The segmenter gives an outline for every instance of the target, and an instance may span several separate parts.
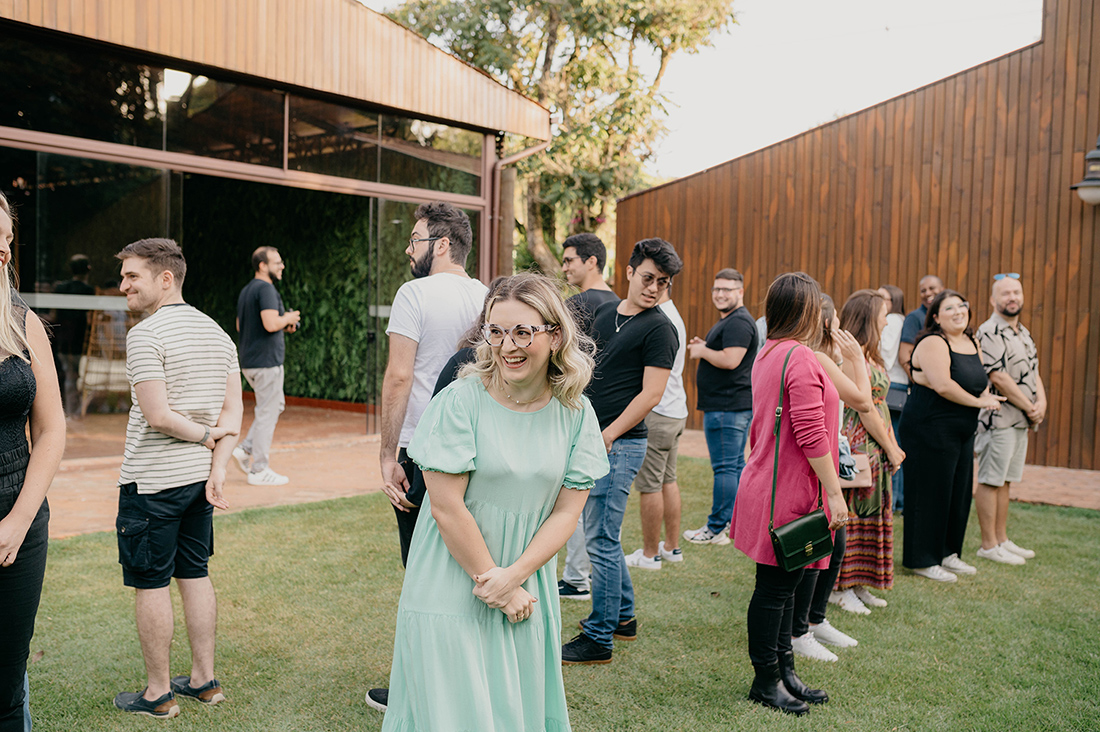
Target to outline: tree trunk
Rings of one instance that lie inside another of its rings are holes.
[[[529,177],[527,183],[527,240],[529,251],[538,263],[544,274],[554,276],[561,268],[560,262],[546,244],[542,226],[541,205],[541,182],[535,173]]]

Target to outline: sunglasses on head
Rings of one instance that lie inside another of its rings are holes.
[[[993,278],[996,282],[1006,278],[1014,279],[1019,280],[1021,276],[1020,273],[1013,272],[1011,273],[999,273],[994,275]]]

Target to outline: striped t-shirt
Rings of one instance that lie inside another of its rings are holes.
[[[240,371],[234,342],[211,318],[187,304],[163,305],[152,315],[133,327],[127,335],[127,374],[131,389],[132,404],[127,427],[124,458],[120,473],[120,484],[137,483],[138,493],[147,494],[208,480],[213,453],[200,443],[188,442],[158,432],[149,425],[139,406],[134,386],[142,381],[165,381],[169,408],[195,422],[212,427],[216,425],[224,402],[228,375]]]

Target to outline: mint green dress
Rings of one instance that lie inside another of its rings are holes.
[[[398,613],[388,705],[382,732],[562,732],[570,730],[560,659],[561,621],[556,578],[556,555],[523,585],[538,600],[529,619],[512,625],[500,609],[490,608],[472,594],[475,584],[448,551],[426,499],[413,536]],[[586,397],[580,410],[571,410],[555,399],[537,412],[517,413],[496,402],[476,377],[455,381],[432,400],[420,420],[407,453],[425,470],[455,474],[470,473],[465,500],[497,565],[506,566],[517,560],[551,512],[561,489],[587,490],[610,470],[597,419]]]

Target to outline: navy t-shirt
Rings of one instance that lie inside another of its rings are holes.
[[[285,312],[281,297],[273,284],[254,277],[242,290],[238,298],[237,313],[240,331],[239,336],[240,368],[271,368],[283,365],[285,354],[284,334],[282,330],[271,333],[264,328],[260,313],[264,310],[275,310],[281,317]]]
[[[904,343],[915,344],[917,335],[924,327],[927,314],[927,308],[924,304],[907,314],[904,320],[900,340]]]
[[[665,314],[657,307],[644,310],[631,317],[618,314],[616,302],[608,302],[596,308],[592,320],[590,334],[597,344],[595,372],[586,392],[592,404],[602,430],[616,420],[642,389],[646,366],[672,370],[678,346],[678,339],[675,327]],[[647,430],[643,419],[619,438],[646,438]]]
[[[733,347],[747,348],[746,352],[739,365],[733,369],[722,369],[703,359],[699,360],[696,377],[697,393],[697,409],[706,412],[738,411],[752,409],[751,373],[754,360],[759,347],[756,324],[746,308],[742,306],[722,318],[709,331],[706,340],[706,347],[718,351]]]
[[[596,309],[601,305],[607,302],[619,303],[620,299],[615,293],[609,290],[590,289],[581,292],[567,299],[566,304],[581,331],[590,335],[591,320]]]

